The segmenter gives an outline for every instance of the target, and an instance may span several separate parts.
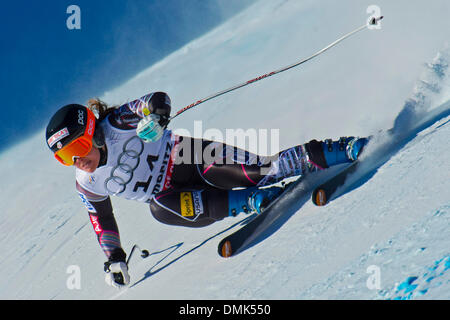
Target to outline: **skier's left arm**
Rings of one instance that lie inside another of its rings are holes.
[[[135,129],[138,136],[146,142],[153,142],[159,140],[162,136],[170,121],[171,103],[169,96],[163,92],[153,92],[121,106],[114,111],[111,121],[113,125],[121,129]]]

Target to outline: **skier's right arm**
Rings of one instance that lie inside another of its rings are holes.
[[[76,188],[81,199],[88,211],[89,217],[95,233],[96,233],[98,241],[107,258],[110,260],[121,261],[125,261],[125,254],[121,247],[119,232],[113,212],[111,201],[109,196],[104,196],[98,195],[86,190],[77,181]]]
[[[82,201],[85,205],[88,211],[89,217],[101,247],[108,259],[103,266],[106,273],[105,280],[107,284],[115,287],[120,288],[129,284],[130,278],[126,261],[126,255],[121,246],[119,232],[113,213],[111,201],[109,196],[103,196],[90,192],[85,189],[77,182],[76,187]]]

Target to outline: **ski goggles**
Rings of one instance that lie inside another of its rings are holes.
[[[55,158],[64,165],[69,166],[73,166],[75,158],[84,157],[91,151],[93,145],[92,140],[95,128],[95,117],[92,112],[88,112],[88,119],[85,131],[84,131],[83,135],[77,138],[59,150],[54,153]]]

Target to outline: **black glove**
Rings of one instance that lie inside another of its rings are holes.
[[[152,96],[149,102],[150,113],[159,115],[160,119],[158,123],[162,128],[166,129],[170,121],[171,106],[171,102],[169,97],[166,93],[162,92],[155,92]]]
[[[159,125],[165,129],[166,129],[170,121],[170,117],[165,115],[160,115]]]

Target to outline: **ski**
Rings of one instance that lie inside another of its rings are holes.
[[[274,200],[258,215],[245,225],[233,233],[227,236],[221,240],[218,246],[218,254],[222,257],[226,258],[234,256],[244,250],[247,245],[270,225],[272,222],[280,213],[275,207],[278,202],[283,199],[285,194],[289,193],[293,189],[303,181],[301,177],[286,186],[282,193]]]
[[[348,176],[352,173],[357,169],[360,162],[356,161],[349,166],[317,187],[313,190],[311,198],[313,203],[318,206],[322,206],[326,205],[339,187],[343,185],[346,181]]]
[[[352,184],[358,179],[367,175],[387,161],[390,157],[421,131],[428,127],[438,120],[450,115],[450,100],[431,111],[428,111],[421,121],[412,127],[397,133],[392,129],[380,133],[380,135],[386,134],[390,136],[389,141],[381,144],[371,149],[368,156],[372,161],[358,160],[336,174],[325,173],[332,168],[319,172],[301,177],[287,186],[280,196],[273,201],[264,211],[238,230],[222,239],[218,246],[218,254],[222,257],[233,257],[251,247],[257,240],[262,235],[279,219],[283,217],[288,209],[297,203],[301,203],[308,200],[312,197],[312,202],[316,202],[318,191],[323,190],[317,202],[327,204],[332,196],[335,195],[339,187],[346,183]],[[325,174],[325,178],[317,183],[321,173]]]
[[[450,101],[447,102],[432,110],[422,114],[423,119],[414,126],[404,129],[401,131],[393,129],[399,126],[394,124],[394,128],[385,131],[381,131],[379,135],[385,134],[390,137],[391,142],[380,145],[371,151],[370,157],[378,160],[368,164],[362,168],[362,160],[357,160],[338,174],[332,177],[314,189],[311,196],[311,200],[316,206],[325,206],[335,194],[339,187],[345,184],[356,170],[359,168],[358,177],[362,177],[371,172],[374,168],[378,167],[383,163],[389,159],[391,155],[397,151],[421,131],[430,126],[439,119],[450,115]],[[400,122],[398,115],[396,121]]]

